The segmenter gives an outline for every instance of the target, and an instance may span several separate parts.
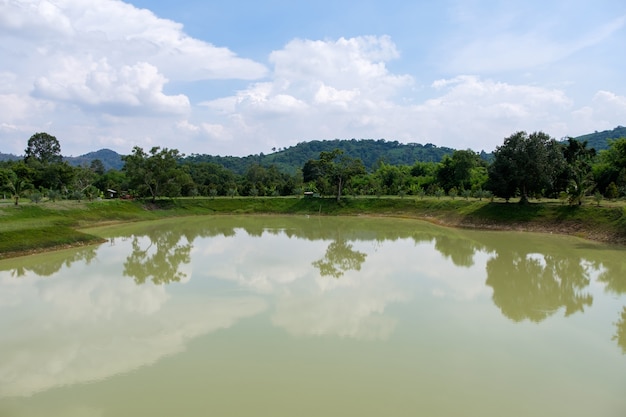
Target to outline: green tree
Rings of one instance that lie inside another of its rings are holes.
[[[181,173],[182,169],[178,163],[178,159],[182,157],[178,150],[157,147],[153,147],[148,153],[145,153],[142,148],[136,146],[130,155],[122,157],[125,163],[123,170],[124,170],[131,186],[142,196],[150,196],[153,203],[160,196],[175,197],[180,195],[181,185]],[[185,180],[189,177],[182,176]]]
[[[74,185],[73,189],[84,193],[87,188],[91,187],[94,182],[96,178],[96,174],[91,169],[83,167],[75,167]]]
[[[536,132],[529,135],[525,132],[517,132],[504,140],[503,145],[495,149],[494,160],[488,171],[489,175],[486,187],[497,196],[504,198],[508,201],[518,190],[520,194],[520,203],[524,204],[528,202],[529,196],[539,195],[546,189],[552,188],[557,174],[561,172],[565,163],[558,143],[543,132]]]
[[[76,168],[72,167],[66,162],[59,162],[48,164],[41,164],[37,162],[32,164],[31,164],[35,170],[36,174],[33,183],[36,188],[52,189],[66,191],[70,188],[74,182],[76,174]]]
[[[236,182],[236,175],[230,170],[216,163],[210,162],[187,160],[184,166],[194,182],[199,194],[213,197],[219,195],[226,196],[229,185]]]
[[[321,152],[318,160],[310,160],[306,162],[303,168],[303,178],[304,182],[309,182],[321,179],[325,181],[334,188],[337,201],[340,201],[343,189],[353,177],[365,173],[365,169],[361,160],[343,156],[343,151],[336,149],[330,152]]]
[[[32,185],[27,177],[19,176],[16,172],[10,169],[0,169],[0,189],[4,191],[5,190],[11,193],[15,205],[19,205],[19,200],[23,193],[27,190],[32,188]]]
[[[27,148],[25,150],[25,161],[35,160],[43,164],[62,163],[61,149],[60,144],[57,138],[47,133],[42,132],[40,133],[36,133],[30,137],[27,144]]]
[[[480,158],[479,154],[471,150],[457,150],[450,156],[445,155],[437,170],[436,177],[439,184],[445,191],[450,190],[453,186],[459,189],[472,188],[472,174],[474,169],[484,164]]]
[[[106,170],[103,162],[99,159],[96,159],[92,160],[89,167],[92,171],[98,175],[102,175],[105,174]]]
[[[393,195],[410,188],[411,184],[414,184],[415,179],[411,174],[411,168],[408,166],[396,166],[381,162],[376,170],[373,174],[373,176],[383,194],[389,195]]]
[[[587,142],[581,142],[572,138],[568,138],[567,144],[563,146],[563,154],[565,161],[564,169],[557,179],[557,192],[563,189],[567,192],[569,204],[582,204],[583,199],[587,193],[591,192],[595,185],[592,172],[592,163],[595,156],[595,150],[587,147]]]
[[[606,191],[606,197],[610,199],[611,200],[613,200],[617,198],[619,194],[617,186],[614,182],[611,182],[607,188]]]
[[[609,141],[609,148],[600,152],[599,156],[599,160],[593,167],[594,177],[599,189],[606,194],[609,184],[614,183],[618,188],[626,186],[626,138],[621,138]]]
[[[129,188],[129,184],[126,176],[124,172],[113,169],[110,169],[102,175],[97,177],[93,184],[96,187],[104,192],[109,196],[111,196],[108,192],[108,190],[114,190],[118,196],[121,191],[127,191]]]

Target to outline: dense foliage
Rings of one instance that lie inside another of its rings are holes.
[[[382,163],[393,165],[411,165],[417,161],[430,162],[439,162],[446,156],[452,155],[453,149],[429,144],[423,145],[415,143],[403,144],[396,141],[388,141],[384,139],[340,140],[330,140],[303,142],[288,148],[278,149],[274,148],[270,154],[251,155],[244,157],[200,155],[194,154],[185,158],[186,162],[208,162],[218,164],[238,174],[244,174],[250,165],[276,166],[280,171],[295,174],[307,161],[318,158],[322,152],[332,152],[339,149],[344,156],[361,160],[365,168],[371,173]],[[481,153],[487,158],[487,154]]]
[[[598,203],[602,198],[613,199],[626,196],[626,137],[609,140],[608,148],[598,152],[586,143],[570,138],[559,142],[542,132],[517,132],[505,139],[492,155],[480,154],[470,150],[453,150],[432,145],[402,144],[383,140],[315,141],[276,151],[269,155],[255,155],[244,158],[199,155],[185,156],[175,149],[155,147],[148,151],[136,146],[130,155],[121,157],[116,162],[114,151],[96,153],[112,160],[86,159],[79,166],[71,165],[61,154],[60,142],[48,133],[37,133],[29,139],[24,157],[0,162],[0,196],[13,198],[16,205],[23,196],[36,203],[44,199],[145,198],[151,199],[204,196],[280,196],[309,194],[340,197],[344,195],[448,196],[452,198],[518,198],[524,203],[533,198],[551,197],[566,200],[572,205],[580,205],[586,196],[593,196]],[[114,162],[122,168],[111,168]]]

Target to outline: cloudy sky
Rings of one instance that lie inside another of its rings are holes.
[[[64,156],[79,155],[105,147],[127,155],[134,146],[172,148],[184,153],[245,156],[316,139],[380,138],[489,152],[515,131],[543,131],[558,139],[626,125],[626,3],[622,0],[556,0],[552,1],[422,0],[304,0],[177,0],[0,0],[0,152],[22,155],[30,135],[44,131],[58,138]]]

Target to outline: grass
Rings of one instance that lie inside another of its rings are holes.
[[[524,205],[494,201],[426,197],[422,199],[389,197],[371,197],[345,198],[338,202],[331,198],[261,197],[223,198],[187,198],[158,200],[154,203],[141,201],[107,200],[88,202],[64,201],[34,204],[26,202],[17,206],[7,203],[0,203],[0,258],[18,255],[40,250],[98,242],[100,238],[84,233],[80,229],[101,224],[150,220],[182,216],[234,214],[329,215],[355,215],[390,216],[425,219],[435,223],[454,226],[505,230],[509,229],[552,232],[576,235],[584,238],[626,245],[626,204],[622,202],[605,202],[598,208],[595,203],[588,203],[581,206],[568,206],[556,200],[547,200]]]

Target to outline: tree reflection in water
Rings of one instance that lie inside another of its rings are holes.
[[[615,323],[617,329],[616,333],[613,338],[618,344],[621,348],[623,353],[626,354],[626,307],[624,307],[622,311],[620,319]]]
[[[606,291],[619,295],[626,294],[626,262],[621,259],[605,259],[601,262],[597,262],[597,269],[603,269],[603,271],[598,278],[598,281],[603,282],[606,286]],[[621,348],[623,353],[626,354],[626,306],[625,306],[618,321],[614,323],[616,327],[616,333],[613,338]]]
[[[367,254],[354,250],[350,243],[338,236],[337,239],[329,245],[323,258],[313,262],[312,265],[319,269],[321,276],[331,276],[335,278],[340,278],[346,272],[350,270],[360,270],[362,263],[365,261]]]
[[[187,278],[182,265],[191,263],[192,244],[197,237],[234,236],[242,229],[250,236],[262,236],[266,234],[284,234],[288,237],[330,242],[323,257],[311,263],[322,276],[339,278],[349,271],[360,271],[368,254],[354,249],[354,242],[379,242],[411,239],[417,244],[432,244],[437,251],[457,266],[469,267],[475,264],[474,256],[478,251],[488,255],[485,284],[493,289],[492,300],[504,316],[517,322],[526,320],[540,322],[555,314],[561,308],[566,316],[581,312],[594,302],[589,290],[591,277],[598,273],[597,281],[603,283],[606,291],[619,295],[626,294],[626,265],[620,252],[590,245],[579,246],[575,251],[569,246],[563,248],[549,239],[539,240],[535,237],[521,235],[512,240],[510,234],[467,233],[460,229],[450,229],[421,224],[417,228],[406,222],[372,222],[363,227],[359,219],[325,218],[315,221],[294,217],[267,217],[260,221],[254,216],[234,216],[218,220],[177,219],[174,225],[163,227],[163,223],[139,227],[123,235],[131,239],[132,251],[125,260],[123,274],[134,279],[138,285],[150,281],[156,284],[178,282]],[[48,254],[35,263],[26,263],[21,260],[4,260],[0,269],[10,271],[11,276],[22,277],[31,272],[41,276],[49,276],[78,261],[93,262],[98,254],[96,246],[73,251]],[[614,323],[616,328],[613,338],[626,355],[626,306]]]
[[[187,276],[179,266],[190,262],[190,253],[193,246],[188,239],[183,239],[183,233],[172,229],[165,231],[157,231],[147,234],[148,244],[142,247],[143,240],[141,236],[133,235],[132,252],[124,263],[124,276],[133,277],[137,284],[144,284],[148,278],[156,285],[178,282]]]
[[[35,273],[38,276],[50,276],[60,271],[63,266],[69,267],[74,263],[82,261],[89,265],[97,256],[97,246],[91,246],[83,248],[77,249],[70,251],[62,251],[47,253],[44,260],[33,264],[26,264],[19,259],[15,259],[15,265],[9,260],[5,261],[6,267],[0,268],[0,270],[9,270],[11,275],[17,278],[22,277],[31,272]]]
[[[435,237],[435,249],[445,257],[450,259],[456,266],[465,267],[470,267],[474,265],[474,256],[477,250],[479,250],[477,243],[469,239],[456,235],[450,234]]]
[[[487,262],[487,277],[486,284],[493,288],[493,300],[505,316],[515,321],[522,321],[526,319],[535,322],[540,322],[555,313],[559,308],[564,307],[566,316],[583,311],[585,306],[591,306],[593,299],[591,295],[582,291],[590,284],[589,273],[579,258],[555,255],[533,255],[525,253],[506,252],[502,251]]]

